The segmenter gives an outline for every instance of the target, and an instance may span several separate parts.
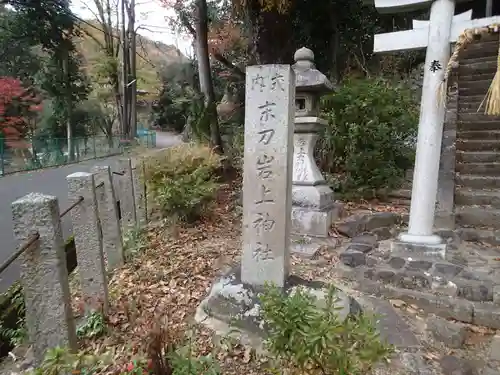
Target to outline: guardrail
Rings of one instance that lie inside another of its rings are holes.
[[[112,172],[109,166],[95,166],[90,172],[76,172],[66,177],[71,205],[60,212],[57,197],[38,193],[31,193],[12,203],[15,236],[20,244],[19,249],[0,266],[0,273],[17,259],[21,261],[21,277],[26,309],[26,323],[29,341],[33,346],[36,361],[40,364],[47,349],[59,346],[65,346],[76,349],[76,330],[71,305],[66,257],[60,219],[67,214],[71,214],[79,275],[86,312],[97,310],[108,311],[108,272],[124,264],[122,232],[147,223],[146,187],[139,175],[140,169],[132,168],[132,159],[119,159],[116,172]]]

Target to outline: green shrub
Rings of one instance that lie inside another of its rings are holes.
[[[0,295],[0,306],[1,310],[0,317],[0,340],[7,345],[16,346],[26,341],[27,336],[27,331],[25,321],[25,307],[23,289],[20,282],[14,282],[6,292]]]
[[[190,347],[185,346],[168,354],[168,359],[173,370],[171,375],[220,375],[221,373],[216,359],[211,355],[195,357],[192,352]]]
[[[203,215],[210,204],[214,199],[219,185],[217,181],[217,172],[221,166],[221,157],[216,154],[209,148],[204,146],[191,144],[185,144],[156,152],[144,158],[144,178],[146,182],[148,194],[152,197],[164,217],[187,222],[191,222]]]
[[[400,183],[406,170],[413,165],[418,115],[418,106],[408,89],[381,78],[348,79],[336,93],[323,99],[323,116],[328,120],[328,124],[319,140],[316,154],[321,170],[328,174],[340,174],[337,189],[348,194],[358,196],[373,196],[376,190],[382,188],[394,188]]]
[[[56,347],[51,349],[46,352],[44,360],[39,367],[28,373],[31,375],[56,375],[71,374],[92,375],[97,373],[104,368],[107,361],[107,359],[92,355],[88,355],[83,352],[73,353],[67,348]]]
[[[126,261],[128,261],[148,247],[147,231],[145,227],[136,227],[129,229],[123,233],[123,240],[124,254]]]
[[[81,339],[84,338],[96,338],[101,336],[105,334],[107,330],[106,320],[102,312],[98,311],[93,311],[87,316],[84,324],[77,329],[77,337]]]
[[[178,132],[182,132],[188,116],[189,110],[194,94],[190,88],[175,83],[173,84],[165,84],[162,89],[157,102],[153,108],[153,121],[155,125],[159,126],[163,129],[170,129]]]
[[[335,288],[330,288],[324,301],[319,304],[317,298],[305,290],[298,288],[295,293],[285,296],[280,289],[273,287],[268,287],[260,297],[261,301],[262,314],[268,330],[267,348],[272,356],[278,361],[277,366],[284,366],[290,370],[292,374],[353,375],[366,373],[372,365],[386,357],[391,352],[391,348],[381,342],[377,333],[372,319],[365,315],[351,316],[343,320],[339,319],[336,305]]]

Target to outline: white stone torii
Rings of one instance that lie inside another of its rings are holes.
[[[425,7],[430,5],[434,0],[364,0],[364,3],[370,5],[374,5],[377,9],[379,13],[390,13],[407,12],[417,10]],[[458,2],[471,1],[469,0],[456,0]]]
[[[413,20],[413,29],[411,30],[377,34],[374,39],[374,52],[394,52],[407,50],[422,49],[428,47],[430,21]],[[500,17],[498,16],[472,20],[472,9],[453,17],[450,33],[449,43],[454,43],[465,29],[469,29],[485,27],[496,23],[500,23]]]
[[[413,179],[409,226],[407,233],[402,233],[398,238],[405,243],[435,247],[443,247],[441,238],[433,233],[434,218],[435,214],[442,137],[445,112],[443,101],[439,94],[439,86],[443,82],[445,71],[451,52],[450,47],[464,30],[483,27],[500,22],[500,17],[493,17],[471,20],[472,12],[467,12],[454,16],[456,0],[364,0],[368,4],[374,4],[381,13],[395,13],[431,6],[430,21],[414,21],[412,30],[387,33],[375,35],[374,52],[390,52],[406,50],[427,48],[423,84],[415,166]],[[431,66],[436,66],[436,61],[440,69],[430,69]]]

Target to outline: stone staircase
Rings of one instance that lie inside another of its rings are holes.
[[[455,199],[455,220],[457,228],[463,228],[463,232],[468,233],[468,238],[474,240],[495,237],[500,241],[500,116],[490,116],[484,114],[484,107],[478,113],[478,109],[486,94],[497,69],[497,57],[499,45],[498,34],[482,37],[482,38],[469,46],[460,55],[458,72],[459,88],[457,115],[456,156]]]

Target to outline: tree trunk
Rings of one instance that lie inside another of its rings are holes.
[[[216,110],[215,95],[211,73],[208,46],[208,25],[207,4],[206,0],[196,0],[197,17],[196,22],[196,50],[199,72],[200,89],[204,96],[205,115],[210,125],[210,144],[216,152],[223,154],[223,147],[219,127],[218,119]]]
[[[290,8],[286,13],[281,13],[276,9],[264,10],[259,0],[247,0],[246,11],[248,19],[250,23],[249,33],[250,45],[250,56],[255,56],[256,63],[261,64],[268,64],[289,63],[293,62],[293,57],[295,50],[295,44],[291,43],[293,34],[291,12]]]
[[[103,31],[104,40],[97,39],[93,38],[97,45],[103,49],[106,56],[110,62],[115,61],[119,56],[121,36],[117,42],[116,33],[116,28],[120,23],[120,14],[119,9],[120,3],[109,0],[94,0],[94,4],[97,10],[97,20],[100,24],[100,27]],[[118,110],[118,123],[122,126],[123,122],[122,115],[123,115],[120,79],[120,70],[118,66],[113,65],[115,68],[109,75],[108,79],[113,91],[114,97],[115,105]],[[124,129],[119,129],[122,134]]]
[[[491,17],[493,14],[493,0],[486,0],[486,17]]]
[[[129,78],[129,82],[132,82],[129,87],[130,97],[130,126],[131,138],[134,139],[137,134],[137,84],[136,45],[135,18],[135,0],[131,0],[128,11],[129,21],[129,72],[130,70]]]
[[[126,28],[126,11],[125,0],[120,0],[122,1],[121,6],[122,17],[121,32],[121,37],[122,51],[121,60],[122,66],[121,72],[122,86],[121,99],[122,109],[121,107],[122,115],[122,125],[121,123],[122,131],[122,136],[125,138],[130,138],[129,112],[128,89],[128,48]]]
[[[68,159],[70,162],[74,161],[75,157],[73,137],[72,116],[72,102],[70,85],[71,85],[70,79],[69,58],[69,54],[68,50],[63,52],[62,71],[64,78],[65,76],[65,81],[66,109],[66,116],[67,138]]]
[[[333,31],[330,37],[330,42],[331,60],[332,58],[331,67],[331,71],[330,75],[333,80],[338,83],[340,80],[341,74],[339,64],[339,58],[340,36],[338,25],[338,19],[336,6],[333,2],[330,7],[330,22],[332,23],[332,27]]]

